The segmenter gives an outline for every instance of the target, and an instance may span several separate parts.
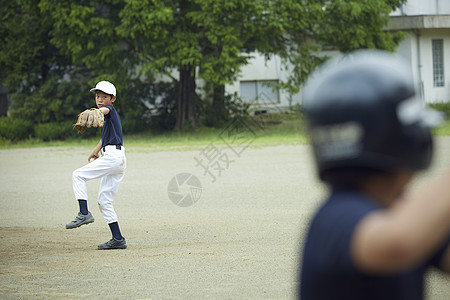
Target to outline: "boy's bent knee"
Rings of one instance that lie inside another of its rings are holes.
[[[72,180],[75,181],[86,181],[86,180],[82,175],[81,173],[78,169],[72,172]]]

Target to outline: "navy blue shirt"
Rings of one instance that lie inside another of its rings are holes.
[[[123,145],[122,128],[120,119],[119,115],[113,106],[106,106],[110,110],[109,114],[104,116],[104,124],[101,130],[101,134],[102,146],[113,145]]]
[[[424,298],[424,274],[430,265],[438,266],[446,248],[449,244],[449,240],[432,257],[411,269],[399,273],[382,276],[369,275],[358,270],[354,264],[351,254],[351,240],[356,226],[363,217],[372,212],[382,208],[369,198],[359,193],[350,191],[333,191],[326,203],[321,207],[313,219],[305,242],[300,281],[300,299],[322,299],[326,300],[333,299],[384,299],[406,299],[411,300]]]

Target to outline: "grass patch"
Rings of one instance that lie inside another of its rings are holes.
[[[442,136],[443,135],[450,135],[450,120],[446,120],[438,127],[433,129],[433,134],[436,135]]]
[[[220,129],[204,127],[198,128],[196,130],[187,132],[179,132],[175,131],[163,133],[144,132],[139,134],[124,135],[124,143],[127,148],[132,148],[136,151],[145,151],[190,150],[203,149],[205,145],[212,143],[217,146],[225,144],[230,141],[247,143],[249,147],[256,148],[261,147],[281,145],[291,145],[308,144],[309,140],[306,131],[305,121],[300,114],[268,114],[255,116],[245,120],[239,119]],[[69,139],[62,141],[53,141],[45,142],[35,138],[18,142],[14,142],[0,139],[0,149],[26,148],[41,147],[83,147],[92,148],[98,143],[99,137],[84,139]],[[432,130],[434,135],[450,135],[450,120],[446,120],[438,127]]]
[[[181,132],[176,131],[161,133],[145,132],[137,134],[124,135],[124,141],[125,147],[138,148],[145,149],[145,151],[152,151],[202,149],[206,145],[212,143],[215,145],[223,145],[230,141],[237,142],[249,142],[248,147],[256,147],[273,146],[283,144],[306,144],[308,141],[305,131],[304,121],[299,114],[279,114],[277,115],[262,115],[250,117],[249,119],[238,119],[231,122],[223,128],[219,128],[200,127],[193,131]],[[51,141],[45,142],[35,138],[17,142],[13,142],[6,140],[0,140],[0,149],[26,148],[41,147],[87,147],[92,148],[98,143],[99,137],[84,139],[79,138],[60,141]]]

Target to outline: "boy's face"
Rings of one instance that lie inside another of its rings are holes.
[[[97,91],[96,94],[95,98],[96,100],[96,104],[98,108],[109,106],[110,106],[115,102],[116,98],[116,96],[113,96],[105,93],[101,91]]]

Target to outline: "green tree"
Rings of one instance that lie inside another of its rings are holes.
[[[42,13],[48,17],[53,25],[50,32],[52,44],[56,46],[65,56],[70,57],[73,65],[77,67],[89,70],[89,84],[84,87],[87,94],[88,88],[100,80],[109,80],[116,85],[118,92],[118,100],[115,104],[121,115],[125,133],[145,128],[146,124],[143,117],[147,109],[144,102],[149,101],[148,96],[149,87],[152,83],[152,78],[141,78],[136,67],[140,61],[132,42],[118,35],[116,29],[120,24],[119,14],[124,6],[124,2],[117,0],[63,1],[55,0],[41,0],[39,6]]]
[[[295,93],[313,69],[327,59],[319,54],[323,47],[333,47],[344,52],[360,48],[379,48],[392,50],[402,35],[383,32],[383,26],[387,24],[389,11],[401,5],[402,0],[355,0],[351,1],[337,0],[328,1],[316,0],[229,0],[225,1],[209,0],[153,0],[141,1],[129,0],[120,14],[123,23],[118,30],[121,35],[133,40],[141,55],[144,59],[142,69],[148,74],[170,74],[174,70],[178,70],[179,84],[177,129],[182,129],[186,123],[196,126],[196,76],[205,80],[212,89],[214,113],[222,112],[224,106],[223,85],[236,79],[241,67],[247,63],[251,53],[257,51],[269,58],[274,55],[280,56],[286,68],[290,69],[292,76],[279,86]]]
[[[170,73],[174,70],[179,71],[178,113],[176,127],[181,130],[188,121],[192,127],[196,127],[196,99],[195,66],[197,66],[200,55],[196,43],[195,26],[189,22],[186,16],[189,6],[188,1],[161,1],[157,0],[135,1],[127,1],[124,8],[119,15],[123,23],[118,28],[118,33],[122,36],[133,41],[133,45],[139,54],[141,60],[140,71],[150,78],[161,74],[169,76],[176,83],[176,78]]]
[[[198,121],[198,98],[211,94],[214,114],[226,113],[224,85],[236,79],[242,66],[246,65],[253,52],[260,52],[268,58],[274,55],[281,57],[285,68],[289,69],[291,77],[278,86],[297,93],[302,83],[314,68],[326,59],[319,52],[325,47],[333,47],[344,52],[360,48],[379,48],[392,50],[403,35],[387,33],[382,30],[388,19],[389,12],[400,5],[402,0],[203,0],[91,0],[73,1],[43,0],[37,1],[27,0],[3,1],[1,9],[2,19],[0,27],[0,81],[6,85],[13,101],[12,113],[40,123],[68,117],[93,102],[86,88],[102,78],[113,81],[119,89],[118,109],[125,118],[126,127],[138,129],[146,109],[144,102],[155,102],[157,88],[152,88],[156,79],[165,76],[172,79],[177,91],[177,106],[166,105],[167,110],[177,110],[176,128],[195,127]],[[202,78],[207,84],[203,87],[196,87],[196,78]],[[208,89],[203,95],[197,92],[203,88]],[[40,109],[46,111],[37,114]]]
[[[398,43],[405,35],[399,31],[395,33],[383,31],[383,27],[388,24],[390,18],[389,15],[393,9],[400,7],[401,3],[407,1],[397,0],[354,0],[350,1],[342,0],[335,0],[324,3],[324,19],[327,20],[327,26],[320,27],[317,38],[322,44],[336,46],[341,52],[347,52],[361,48],[378,49],[384,49],[390,51],[394,51]]]
[[[40,12],[37,1],[24,0],[20,1],[1,1],[0,12],[2,20],[0,25],[0,81],[7,87],[12,103],[10,109],[11,116],[30,120],[34,123],[61,121],[71,114],[72,118],[75,112],[73,108],[81,99],[79,91],[79,77],[75,75],[70,59],[60,54],[55,46],[50,43],[49,33],[52,27],[51,21]],[[73,75],[72,85],[68,85],[63,77]],[[82,74],[78,70],[76,74]]]
[[[124,9],[121,13],[122,24],[118,30],[121,35],[133,40],[143,60],[142,70],[149,76],[160,74],[168,75],[179,84],[178,109],[176,128],[182,130],[186,125],[194,127],[197,125],[197,107],[196,80],[197,76],[214,86],[221,86],[235,79],[241,66],[247,62],[249,55],[243,52],[247,40],[254,38],[256,30],[261,31],[251,19],[263,12],[265,6],[259,1],[248,1],[236,0],[222,1],[206,0],[138,1],[128,0]],[[173,70],[177,71],[177,78],[172,75]]]
[[[202,56],[199,67],[199,75],[207,83],[204,87],[204,94],[208,101],[202,101],[205,108],[207,124],[214,126],[221,127],[225,125],[236,109],[245,110],[245,106],[237,105],[233,102],[234,96],[225,94],[225,84],[230,83],[236,79],[242,66],[247,64],[252,52],[256,50],[256,41],[265,36],[271,39],[260,22],[266,8],[262,1],[242,1],[236,0],[226,1],[202,0],[197,2],[201,9],[190,13],[193,22],[197,23],[200,30],[198,35],[200,51]]]
[[[287,89],[291,93],[296,93],[309,75],[316,67],[328,59],[320,52],[325,49],[334,49],[345,53],[354,50],[364,48],[375,48],[393,51],[398,43],[403,37],[403,33],[392,33],[382,30],[389,21],[389,13],[394,9],[400,6],[404,0],[309,0],[299,1],[293,0],[281,1],[273,1],[267,0],[268,11],[263,18],[266,26],[265,31],[272,33],[266,44],[263,40],[258,42],[257,50],[265,54],[268,59],[272,55],[278,55],[282,60],[283,65],[290,70],[290,75],[286,82],[281,82],[279,88]]]

